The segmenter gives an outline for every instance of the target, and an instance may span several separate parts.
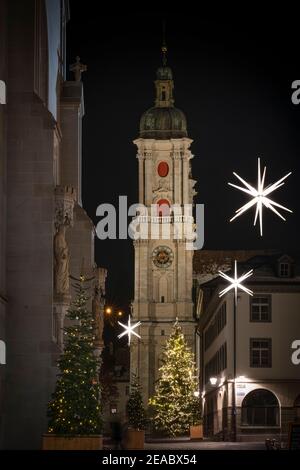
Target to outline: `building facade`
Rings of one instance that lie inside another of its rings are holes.
[[[192,155],[190,148],[192,141],[188,136],[185,117],[182,111],[174,107],[173,89],[174,85],[172,71],[166,64],[166,59],[164,55],[163,64],[158,70],[155,83],[156,91],[155,106],[146,111],[141,118],[139,138],[134,141],[138,149],[139,201],[143,208],[136,220],[141,238],[134,240],[135,256],[135,285],[133,307],[133,320],[142,322],[139,332],[142,340],[133,340],[131,347],[131,372],[138,373],[143,390],[145,403],[153,393],[163,347],[177,316],[190,347],[194,347],[195,322],[193,316],[192,285],[193,280],[192,269],[193,251],[187,248],[187,238],[184,234],[184,223],[189,222],[192,228],[193,220],[189,207],[193,202],[195,181],[192,177],[191,168]]]
[[[203,404],[205,431],[207,436],[213,436],[226,440],[236,439],[241,440],[258,440],[273,436],[287,438],[289,423],[300,419],[300,367],[292,359],[292,343],[299,338],[300,326],[300,269],[296,260],[286,255],[274,254],[253,256],[246,261],[244,251],[244,260],[238,263],[238,272],[241,274],[253,268],[253,276],[247,279],[246,286],[253,291],[253,297],[242,291],[238,293],[236,312],[236,344],[234,348],[234,295],[233,291],[220,298],[219,293],[225,285],[220,277],[213,276],[213,279],[203,283],[199,288],[201,298],[198,303],[198,315],[199,319],[198,334],[200,361],[200,379]],[[238,254],[228,253],[227,258],[231,259]],[[224,267],[220,270],[230,272],[230,266]],[[234,377],[234,357],[236,362],[236,373]]]
[[[0,79],[6,84],[6,101],[0,104],[0,330],[0,339],[6,343],[6,365],[0,365],[0,447],[7,449],[40,449],[42,435],[47,429],[47,404],[54,388],[57,370],[56,361],[62,347],[62,329],[65,314],[72,298],[72,288],[69,275],[77,277],[83,271],[95,276],[95,311],[99,312],[103,303],[103,286],[107,271],[96,268],[94,261],[94,227],[82,206],[81,183],[81,130],[84,111],[83,88],[81,73],[85,68],[78,60],[72,66],[72,79],[67,82],[65,45],[66,25],[69,18],[68,0],[0,0]]]

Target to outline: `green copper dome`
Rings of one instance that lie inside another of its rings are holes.
[[[171,68],[164,63],[163,66],[159,67],[156,74],[157,78],[155,82],[156,94],[155,106],[143,113],[140,122],[140,138],[159,139],[181,138],[187,137],[187,127],[186,118],[183,112],[174,106],[173,90],[174,86],[173,77]]]
[[[140,123],[140,137],[143,138],[166,139],[187,137],[187,127],[185,115],[182,111],[174,107],[152,107],[142,115]]]

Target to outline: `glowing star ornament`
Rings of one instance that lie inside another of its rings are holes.
[[[234,175],[243,183],[245,187],[238,186],[231,183],[227,183],[231,186],[250,195],[253,198],[247,203],[236,211],[236,215],[229,221],[231,222],[256,204],[256,209],[254,221],[254,227],[259,216],[260,230],[260,235],[263,236],[263,206],[271,210],[284,221],[286,220],[276,208],[276,207],[292,213],[291,210],[275,202],[268,197],[271,193],[286,183],[282,182],[292,173],[290,172],[276,182],[265,187],[265,182],[266,168],[265,166],[261,177],[260,157],[258,160],[258,175],[257,188],[255,188],[240,177],[237,173],[233,172]]]
[[[231,277],[221,271],[218,271],[221,277],[222,277],[229,282],[229,284],[226,288],[219,292],[219,297],[221,297],[231,290],[232,289],[234,289],[235,293],[235,302],[237,302],[237,293],[238,289],[240,289],[247,293],[247,294],[252,296],[253,295],[253,291],[245,287],[242,283],[244,280],[253,275],[253,269],[252,269],[238,278],[237,273],[237,262],[235,259],[234,272],[234,277]]]
[[[118,336],[119,339],[123,337],[124,335],[128,335],[128,346],[130,346],[131,338],[132,335],[134,335],[139,338],[141,338],[142,337],[133,330],[142,324],[141,323],[140,321],[136,323],[133,325],[131,325],[131,320],[130,316],[129,316],[127,325],[123,324],[122,322],[118,321],[118,324],[124,328],[124,331],[120,334]]]

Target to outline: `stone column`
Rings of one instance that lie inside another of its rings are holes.
[[[173,185],[174,191],[174,203],[177,204],[181,205],[182,203],[182,199],[181,194],[182,196],[181,185],[181,160],[180,152],[175,151],[174,154],[173,158],[174,164],[174,181]]]
[[[144,165],[144,158],[142,155],[138,154],[137,156],[139,163],[139,203],[144,204],[145,204],[145,186]]]
[[[146,152],[144,153],[145,159],[145,205],[149,207],[152,203],[152,196],[153,190],[152,175],[153,167],[152,156],[152,152]]]
[[[188,204],[189,202],[189,184],[188,180],[189,168],[189,161],[187,156],[185,154],[183,157],[183,200],[183,204]]]
[[[179,302],[184,302],[186,299],[186,267],[185,244],[185,240],[178,240],[177,245],[177,264],[178,262],[177,269],[177,298]]]

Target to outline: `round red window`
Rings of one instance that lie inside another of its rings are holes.
[[[158,168],[158,173],[160,177],[166,177],[168,175],[169,171],[169,167],[167,162],[162,161],[162,162],[159,163]]]
[[[168,200],[164,199],[160,199],[157,203],[158,209],[158,216],[161,217],[165,216],[169,216],[170,212],[170,204]]]

